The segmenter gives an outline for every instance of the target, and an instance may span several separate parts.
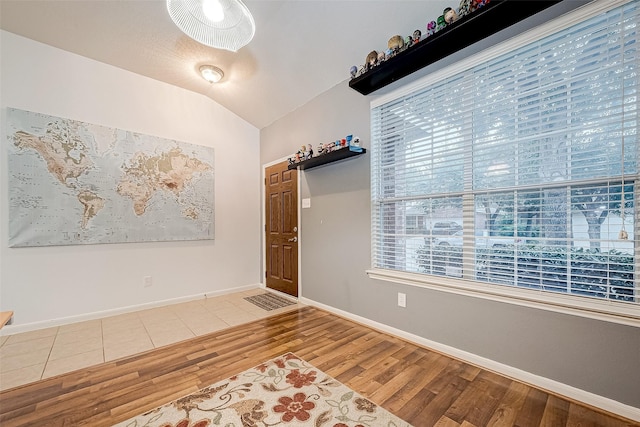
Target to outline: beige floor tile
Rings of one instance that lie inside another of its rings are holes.
[[[21,333],[12,335],[9,336],[6,344],[14,344],[38,339],[51,337],[56,335],[58,330],[58,326],[53,328],[50,328]]]
[[[231,303],[239,309],[246,311],[256,310],[265,310],[250,302],[243,299],[240,299]]]
[[[79,369],[99,364],[104,362],[103,348],[91,351],[86,353],[78,354],[68,357],[56,360],[49,360],[46,365],[43,375],[43,378],[47,378]]]
[[[222,318],[226,316],[231,316],[239,314],[246,314],[247,312],[240,310],[235,306],[234,307],[230,302],[228,306],[220,307],[208,307],[209,312],[214,315],[218,317]]]
[[[55,339],[55,335],[13,343],[7,341],[0,349],[0,357],[11,356],[23,354],[47,348],[51,348]]]
[[[184,323],[189,329],[194,330],[194,328],[203,328],[209,325],[217,330],[228,327],[228,324],[221,319],[216,316],[212,315],[210,312],[205,315],[191,318],[183,319]]]
[[[259,319],[259,317],[250,313],[237,313],[233,315],[220,316],[223,321],[231,326],[235,326],[241,324],[251,322]]]
[[[145,328],[149,335],[153,337],[154,334],[159,334],[166,333],[179,330],[188,329],[186,325],[183,321],[178,318],[170,322],[157,323],[153,323],[145,324]]]
[[[113,340],[120,341],[130,341],[148,335],[146,328],[142,325],[127,329],[124,328],[120,329],[113,329],[105,330],[103,333],[103,341]]]
[[[182,312],[201,309],[200,308],[204,307],[204,303],[205,299],[199,299],[169,306],[167,308],[174,312]]]
[[[169,310],[163,309],[164,310],[145,313],[140,315],[140,318],[145,325],[154,324],[158,323],[163,324],[174,322],[179,320],[178,316],[174,313]]]
[[[233,310],[235,307],[232,302],[226,299],[222,299],[219,297],[214,298],[207,298],[203,304],[207,309],[212,310]]]
[[[169,331],[165,331],[160,333],[150,333],[151,340],[156,348],[188,339],[195,337],[195,335],[192,331],[185,327],[184,329],[177,329]]]
[[[131,342],[119,344],[113,344],[105,345],[104,350],[105,361],[111,361],[143,352],[154,349],[154,345],[148,336],[145,340],[139,340]]]
[[[41,348],[43,349],[36,350],[21,354],[8,356],[3,356],[0,360],[0,372],[5,372],[40,364],[44,366],[49,356],[50,352],[50,348]]]
[[[102,332],[103,336],[107,336],[117,334],[128,334],[132,333],[134,334],[140,331],[145,331],[144,323],[140,319],[136,322],[126,323],[122,323],[104,324]]]
[[[94,340],[98,338],[101,339],[103,334],[101,327],[98,328],[82,329],[75,331],[64,332],[59,332],[56,337],[54,345],[68,344],[68,345],[87,340]]]
[[[153,331],[159,331],[179,329],[186,327],[185,323],[178,317],[169,321],[164,322],[146,321],[144,322],[144,326],[146,330],[150,333]]]
[[[117,325],[131,323],[139,322],[140,320],[137,312],[133,312],[131,313],[126,313],[114,316],[112,316],[101,319],[101,321],[103,328],[108,325]]]
[[[211,311],[203,307],[199,310],[196,310],[188,312],[184,312],[178,313],[178,316],[185,324],[188,323],[198,322],[199,319],[209,320],[210,319],[215,318]]]
[[[225,329],[231,326],[221,320],[219,323],[211,323],[190,325],[189,328],[196,336],[200,336]]]
[[[93,320],[80,322],[64,325],[59,327],[58,334],[65,333],[83,331],[91,330],[92,331],[100,331],[102,323],[101,319],[97,319]]]
[[[59,342],[57,338],[50,353],[49,360],[57,360],[71,357],[72,356],[90,352],[96,350],[102,350],[103,346],[103,341],[101,336],[86,338],[82,340],[73,342]]]
[[[105,334],[103,337],[103,344],[105,347],[109,345],[121,345],[137,341],[147,340],[149,339],[149,335],[146,329],[142,327],[142,329],[131,330],[126,333],[114,333],[107,335]]]
[[[41,379],[45,364],[43,363],[38,365],[34,365],[18,369],[5,372],[0,372],[0,390],[4,390],[37,381]]]
[[[244,300],[243,297],[264,293],[265,289],[254,289],[246,291],[190,301],[183,303],[104,318],[19,334],[0,337],[0,388],[4,389],[93,365],[137,354],[154,348],[181,341],[294,309],[295,305],[272,311],[266,311]]]
[[[176,311],[177,316],[184,321],[186,319],[192,319],[196,318],[210,315],[210,310],[203,306],[202,306],[188,310],[182,311]]]

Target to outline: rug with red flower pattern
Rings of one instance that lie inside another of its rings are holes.
[[[205,427],[213,426],[234,427],[295,426],[334,427],[411,427],[410,425],[342,384],[293,354],[288,353],[279,357],[143,414],[118,424],[118,427]]]

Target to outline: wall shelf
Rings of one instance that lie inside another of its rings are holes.
[[[558,3],[564,0],[492,0],[489,4],[459,19],[442,30],[428,37],[417,44],[403,51],[358,77],[354,78],[349,82],[349,86],[363,95],[367,95],[443,58],[458,51]]]
[[[350,158],[361,155],[366,153],[366,149],[358,147],[347,147],[333,151],[329,153],[320,155],[316,157],[296,163],[290,164],[288,167],[289,170],[296,169],[304,170],[325,165],[331,163]]]

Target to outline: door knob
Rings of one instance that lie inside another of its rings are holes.
[[[297,240],[297,237],[294,237],[287,240],[290,242],[297,242],[298,238]]]

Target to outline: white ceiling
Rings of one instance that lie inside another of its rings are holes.
[[[410,35],[416,28],[424,31],[427,22],[436,18],[447,5],[458,6],[447,0],[378,1],[364,0],[351,1],[335,0],[245,0],[256,21],[256,33],[252,42],[235,53],[206,47],[188,38],[173,23],[167,13],[165,0],[0,0],[0,27],[5,30],[83,56],[206,95],[258,128],[263,128],[332,87],[349,78],[349,70],[352,65],[362,65],[368,52],[386,48],[388,39],[395,34]],[[220,83],[212,85],[203,80],[196,71],[203,64],[213,64],[223,69],[226,75]]]

